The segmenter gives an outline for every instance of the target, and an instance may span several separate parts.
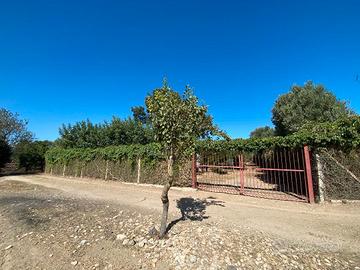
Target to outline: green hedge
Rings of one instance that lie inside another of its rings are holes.
[[[203,140],[198,142],[196,148],[196,152],[242,152],[240,151],[251,152],[259,151],[281,147],[292,148],[301,147],[305,145],[312,147],[323,147],[341,149],[343,151],[360,148],[360,116],[354,116],[331,123],[313,124],[309,123],[300,131],[292,135],[284,137],[257,138],[249,139],[237,139],[229,141],[221,140]],[[90,149],[88,148],[72,148],[68,149],[58,148],[52,148],[46,154],[46,161],[47,165],[56,164],[66,164],[72,160],[82,161],[85,163],[96,159],[100,159],[112,161],[129,160],[135,161],[139,156],[146,164],[153,165],[164,159],[160,144],[152,143],[147,145],[133,145],[111,146],[103,148]]]
[[[145,145],[133,145],[111,146],[103,148],[97,148],[93,149],[87,148],[69,148],[67,149],[56,147],[53,148],[48,151],[45,156],[47,165],[58,164],[66,164],[73,160],[81,161],[85,163],[98,159],[113,161],[130,160],[136,161],[135,160],[140,157],[147,164],[152,164],[163,159],[163,154],[162,154],[160,145],[155,143]]]

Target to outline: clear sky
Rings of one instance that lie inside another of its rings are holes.
[[[112,115],[123,117],[130,115],[130,106],[143,105],[146,94],[162,84],[162,76],[167,76],[171,87],[181,92],[187,83],[193,87],[196,95],[208,105],[216,123],[234,137],[247,137],[252,129],[264,125],[271,125],[271,108],[279,95],[288,91],[292,84],[302,84],[308,80],[323,84],[341,99],[347,100],[355,111],[360,112],[360,0],[287,1],[210,1],[148,1],[128,1],[22,0],[0,1],[0,106],[20,113],[21,117],[29,120],[29,129],[34,132],[38,139],[57,139],[59,126],[63,123],[71,123],[88,118],[95,122],[111,119]],[[359,73],[359,81],[355,80]]]

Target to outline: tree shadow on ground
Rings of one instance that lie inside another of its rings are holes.
[[[224,202],[217,200],[213,197],[209,197],[204,199],[196,199],[189,197],[185,197],[177,200],[177,207],[181,213],[181,217],[172,221],[167,227],[166,232],[169,232],[173,226],[177,224],[178,222],[187,220],[194,221],[202,221],[209,218],[206,214],[206,207],[213,205],[223,207],[225,207]]]

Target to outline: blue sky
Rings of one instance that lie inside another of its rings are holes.
[[[95,122],[111,119],[112,115],[123,117],[130,115],[130,106],[143,105],[146,94],[161,85],[163,76],[167,76],[171,86],[181,92],[186,84],[190,84],[196,93],[207,105],[217,124],[234,137],[247,137],[252,129],[264,125],[271,125],[271,108],[279,95],[288,91],[292,84],[302,84],[308,80],[323,84],[341,99],[347,100],[355,111],[360,112],[360,1],[208,1],[57,1],[53,0],[37,1],[0,0],[0,106],[20,113],[21,117],[29,120],[29,128],[40,139],[57,139],[59,126],[63,123],[71,123],[88,118]],[[359,73],[359,81],[354,80]]]

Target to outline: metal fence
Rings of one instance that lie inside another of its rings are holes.
[[[310,158],[309,149],[305,146],[304,148],[294,149],[285,149],[285,148],[254,153],[201,153],[194,156],[193,161],[193,186],[203,190],[239,194],[250,196],[291,201],[314,202]]]
[[[314,171],[313,175],[315,179],[314,184],[314,189],[319,196],[319,202],[334,200],[360,200],[360,149],[353,149],[350,151],[342,151],[338,149],[327,149],[323,148],[321,149],[316,149],[313,161],[313,167]]]

